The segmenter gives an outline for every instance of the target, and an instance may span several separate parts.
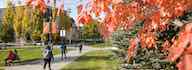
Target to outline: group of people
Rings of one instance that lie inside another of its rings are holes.
[[[63,43],[62,42],[60,49],[61,47],[61,58],[63,61],[63,57],[67,58],[66,55],[67,50],[67,46]],[[77,46],[79,47],[79,51],[81,54],[83,46],[82,44],[81,44]]]
[[[45,70],[48,63],[48,66],[49,70],[51,70],[51,61],[55,60],[54,59],[51,46],[49,45],[47,45],[44,50],[43,55],[44,59],[43,57],[44,63],[43,67]],[[67,47],[63,42],[60,47],[61,51],[61,59],[64,60],[62,59],[67,58],[66,54],[67,52]],[[79,51],[81,54],[83,46],[81,43],[79,46]]]
[[[51,61],[55,60],[54,59],[52,45],[48,45],[44,48],[43,53],[43,57],[44,63],[43,68],[46,69],[47,64],[49,68],[49,70],[51,70]],[[10,66],[11,65],[13,61],[17,60],[21,60],[20,59],[19,57],[16,49],[13,50],[15,51],[11,50],[8,51],[8,55],[6,59],[5,60],[5,65],[9,65]],[[63,61],[64,57],[67,58],[66,54],[67,52],[67,47],[63,42],[60,47],[61,51],[61,58]],[[81,54],[83,46],[81,43],[79,46],[79,51]]]

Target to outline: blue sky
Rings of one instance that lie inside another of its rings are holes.
[[[0,8],[4,7],[5,0],[0,0]]]
[[[75,20],[77,16],[77,11],[76,6],[77,8],[78,2],[80,0],[64,0],[64,6],[65,10],[69,9],[70,7],[71,11],[70,16],[72,16]],[[4,8],[6,6],[5,3],[6,5],[6,0],[0,0],[0,8]],[[57,4],[59,5],[60,3],[61,2],[58,2],[62,0],[57,0]],[[22,1],[24,0],[19,0],[21,1]],[[17,1],[18,1],[18,0],[14,0]]]

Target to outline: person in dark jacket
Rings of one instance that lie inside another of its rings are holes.
[[[79,47],[79,52],[81,53],[82,52],[83,44],[80,44]]]
[[[54,59],[51,47],[49,46],[50,45],[46,46],[43,52],[43,55],[44,59],[43,57],[44,63],[43,68],[46,69],[46,65],[48,64],[49,70],[51,70],[51,61]]]
[[[63,55],[64,55],[66,59],[67,56],[66,55],[67,47],[63,42],[60,48],[61,50],[61,58],[63,61]]]

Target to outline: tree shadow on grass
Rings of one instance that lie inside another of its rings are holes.
[[[100,68],[98,67],[94,67],[92,68],[66,68],[61,70],[98,70]]]
[[[95,55],[91,56],[93,55],[90,56],[84,55],[79,57],[77,56],[68,56],[63,60],[61,60],[61,57],[54,58],[54,63],[61,62],[67,62],[75,59],[77,60],[75,60],[76,62],[80,61],[84,61],[95,60],[109,60],[111,56],[93,56]],[[76,58],[77,58],[77,59],[76,59]]]
[[[91,55],[87,56],[89,55],[85,55],[80,57],[75,61],[83,61],[96,60],[108,60],[111,59],[109,58],[113,56],[102,56]]]
[[[74,63],[68,65],[61,70],[108,70],[111,68],[108,69],[104,69],[106,68],[107,65],[107,68],[108,68],[109,65],[110,67],[110,63],[107,63],[113,60],[110,58],[114,56],[112,55],[104,55],[106,54],[102,55],[98,54],[99,55],[84,55],[80,57],[76,60],[75,61]],[[90,63],[94,63],[92,64],[90,66]],[[108,64],[106,65],[104,64]]]

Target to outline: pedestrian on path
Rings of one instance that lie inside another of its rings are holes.
[[[43,66],[44,70],[46,69],[46,65],[48,64],[49,70],[51,70],[51,61],[54,59],[51,47],[48,45],[47,45],[44,50],[43,53],[44,61],[44,65]]]
[[[62,43],[60,48],[61,50],[61,58],[63,61],[63,54],[65,58],[67,58],[66,54],[67,48],[67,46],[63,43]]]
[[[79,46],[79,51],[81,54],[83,46],[82,42]]]

